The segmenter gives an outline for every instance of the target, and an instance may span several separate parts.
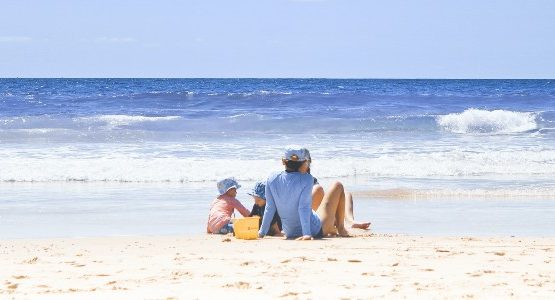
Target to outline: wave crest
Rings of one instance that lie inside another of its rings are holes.
[[[181,116],[172,116],[154,117],[135,115],[99,115],[97,116],[87,117],[83,117],[78,119],[79,121],[83,121],[102,122],[112,126],[118,126],[129,125],[139,123],[149,122],[168,121],[172,121],[181,119]]]
[[[461,113],[454,113],[438,117],[436,122],[443,130],[456,133],[482,133],[505,134],[520,133],[538,129],[538,125],[536,121],[536,114],[528,112],[519,112],[503,110],[494,110],[492,111],[476,109],[468,109]]]

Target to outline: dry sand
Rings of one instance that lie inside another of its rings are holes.
[[[312,241],[287,241],[277,238],[247,241],[225,236],[205,236],[191,237],[114,237],[0,241],[0,299],[7,299],[107,299],[212,299],[216,298],[239,299],[263,298],[302,299],[433,298],[555,298],[555,238],[519,238],[427,237],[392,235],[378,235],[350,238],[334,238]]]

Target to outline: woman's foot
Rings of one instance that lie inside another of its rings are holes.
[[[349,232],[343,227],[344,228],[337,228],[337,236],[342,237],[349,237],[351,236]]]
[[[353,223],[352,222],[351,228],[363,229],[366,230],[370,227],[371,223],[372,222],[355,223],[357,222]]]

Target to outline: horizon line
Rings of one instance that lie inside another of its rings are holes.
[[[200,79],[223,80],[254,79],[269,79],[292,80],[555,80],[555,78],[495,78],[491,77],[479,78],[454,78],[456,77],[448,78],[424,77],[405,78],[399,77],[0,77],[0,79]]]

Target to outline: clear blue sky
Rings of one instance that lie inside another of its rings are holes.
[[[317,77],[340,78],[555,78],[555,1],[515,0],[435,0],[390,0],[384,1],[362,0],[266,0],[177,1],[105,0],[86,1],[70,0],[32,1],[0,0],[0,77]]]

